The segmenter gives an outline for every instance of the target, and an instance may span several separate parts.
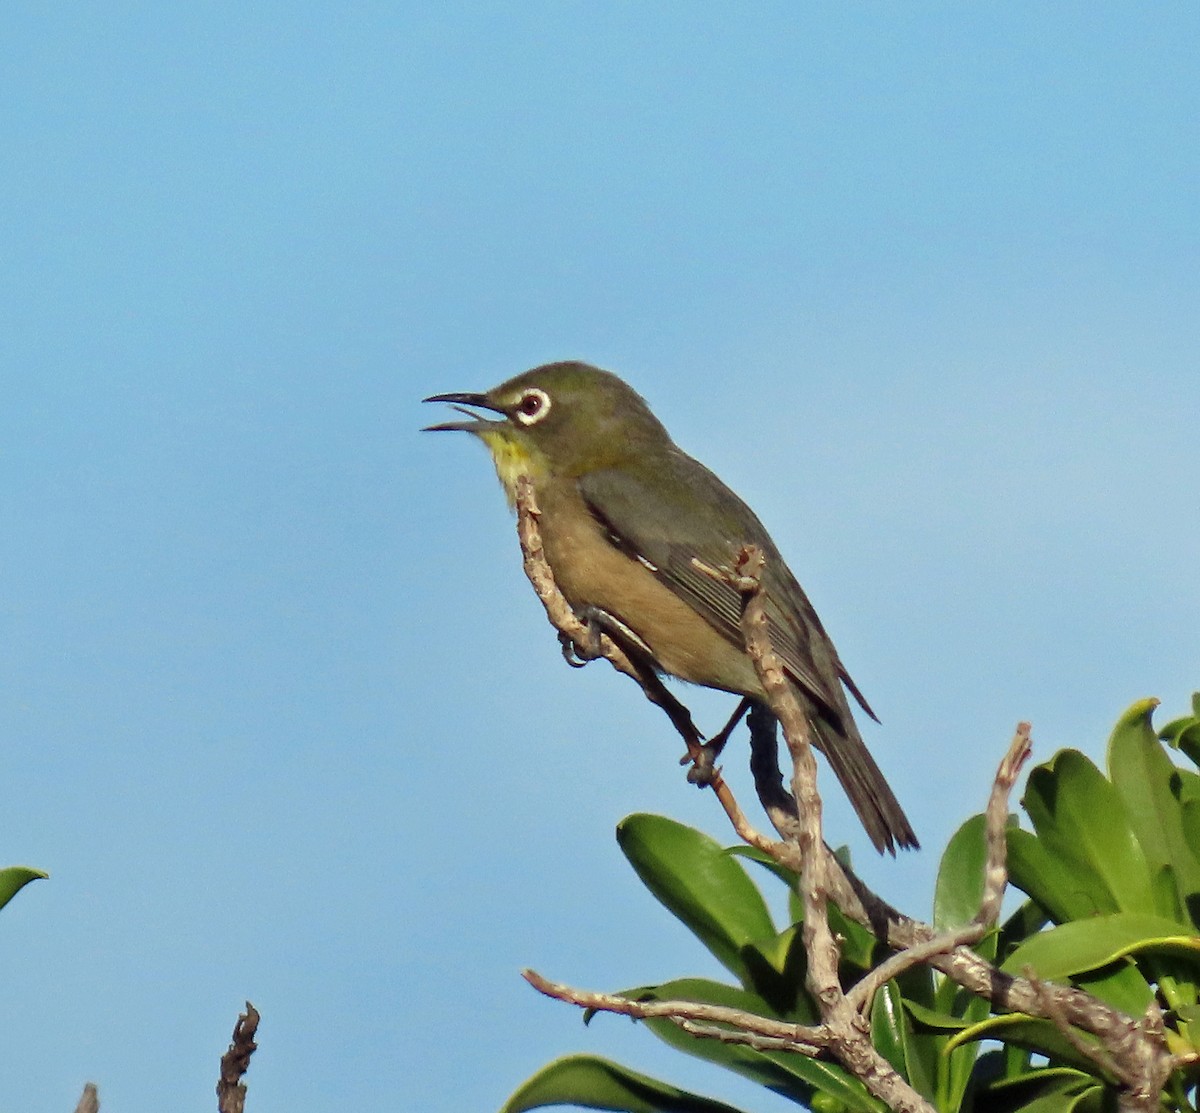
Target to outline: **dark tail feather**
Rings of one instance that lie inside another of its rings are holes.
[[[847,795],[876,849],[881,853],[885,851],[894,855],[897,847],[919,849],[918,840],[900,804],[852,723],[846,733],[840,732],[827,722],[814,716],[814,743],[825,756]]]
[[[812,727],[812,742],[826,758],[842,786],[876,849],[895,855],[896,847],[918,849],[919,843],[909,821],[882,773],[871,756],[846,708],[845,713],[849,729],[844,733],[813,709],[810,701],[801,696]],[[748,721],[753,736],[762,740],[768,739],[773,754],[777,735],[777,720],[765,703],[755,702]]]

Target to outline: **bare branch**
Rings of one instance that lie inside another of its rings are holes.
[[[242,1079],[248,1068],[250,1059],[257,1046],[254,1039],[261,1016],[251,1003],[246,1001],[246,1012],[240,1015],[235,1025],[231,1044],[221,1059],[219,1080],[216,1087],[219,1113],[244,1113],[246,1086]]]
[[[624,1015],[638,1019],[663,1018],[677,1022],[694,1021],[709,1024],[724,1024],[748,1033],[785,1044],[788,1049],[801,1051],[807,1054],[818,1054],[829,1041],[824,1027],[812,1027],[783,1022],[731,1007],[681,1000],[651,1001],[637,1001],[618,995],[582,990],[549,980],[532,970],[527,969],[521,972],[526,981],[544,995],[584,1008]]]
[[[696,1022],[678,1017],[670,1017],[680,1029],[698,1038],[709,1039],[724,1043],[747,1046],[759,1051],[775,1051],[798,1052],[813,1058],[821,1058],[824,1050],[815,1044],[810,1046],[793,1040],[756,1034],[747,1031]]]
[[[1020,722],[1017,727],[1012,741],[997,771],[985,813],[985,822],[987,854],[984,892],[975,922],[982,926],[991,924],[998,920],[1008,880],[1007,865],[1007,832],[1010,794],[1020,772],[1032,751],[1029,722]]]
[[[1057,997],[1049,991],[1049,984],[1040,980],[1032,967],[1027,965],[1024,969],[1025,976],[1042,1005],[1045,1016],[1080,1055],[1097,1066],[1102,1074],[1110,1080],[1118,1081],[1123,1079],[1123,1071],[1101,1044],[1084,1039],[1068,1020]]]

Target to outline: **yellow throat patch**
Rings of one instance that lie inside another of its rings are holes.
[[[515,507],[517,480],[526,476],[535,482],[545,475],[545,465],[540,453],[532,452],[520,440],[496,429],[488,429],[477,434],[489,449],[497,475],[503,486],[510,507]]]

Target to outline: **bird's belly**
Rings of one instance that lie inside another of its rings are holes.
[[[548,563],[563,594],[576,610],[590,606],[612,615],[634,632],[650,649],[656,664],[666,673],[692,683],[742,694],[763,694],[752,664],[742,648],[725,638],[643,564],[612,545],[589,514],[585,522],[577,517],[569,529],[552,528],[549,512],[542,517],[542,539]]]

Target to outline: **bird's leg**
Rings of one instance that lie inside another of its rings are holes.
[[[796,801],[785,785],[779,762],[778,731],[778,720],[765,704],[754,702],[748,718],[750,737],[750,767],[759,800],[772,824],[784,840],[797,839],[799,818]]]
[[[754,703],[750,697],[743,697],[726,725],[715,735],[702,745],[697,753],[690,752],[681,760],[686,763],[691,760],[692,766],[688,773],[688,781],[703,785],[711,782],[717,760],[733,732]]]
[[[689,781],[702,786],[711,783],[714,771],[714,760],[742,712],[719,734],[720,743],[714,750],[712,741],[706,745],[687,708],[669,691],[659,675],[649,648],[641,638],[618,619],[602,609],[590,605],[577,609],[576,614],[586,629],[585,644],[560,631],[559,638],[565,660],[573,667],[578,668],[603,655],[599,639],[604,634],[620,647],[636,672],[636,678],[646,698],[663,710],[685,743],[688,752],[680,763],[692,762],[695,767],[689,773]]]

